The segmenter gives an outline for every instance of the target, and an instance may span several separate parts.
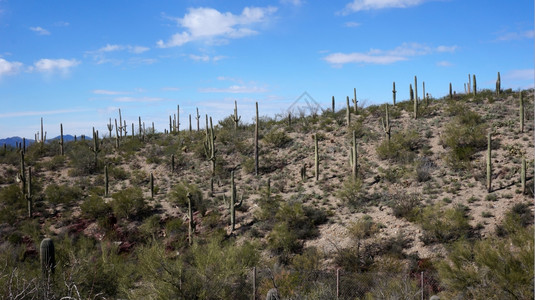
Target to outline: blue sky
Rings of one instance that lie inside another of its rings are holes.
[[[254,111],[254,102],[259,101],[260,115],[282,114],[305,90],[325,108],[330,107],[330,98],[335,95],[338,109],[344,106],[346,96],[352,96],[355,87],[358,100],[369,105],[391,101],[392,81],[396,82],[399,100],[409,98],[409,86],[416,74],[420,83],[425,80],[426,92],[435,97],[446,95],[450,81],[457,92],[463,92],[469,74],[476,74],[479,88],[494,88],[497,72],[501,71],[502,87],[516,89],[533,87],[534,48],[533,1],[457,0],[372,0],[318,1],[292,0],[268,1],[52,1],[0,0],[0,138],[18,135],[33,138],[43,117],[48,137],[57,136],[62,122],[67,134],[90,134],[92,126],[104,133],[109,118],[117,118],[118,107],[129,124],[140,116],[147,126],[154,121],[158,132],[168,127],[168,117],[180,104],[182,129],[186,127],[188,115],[198,107],[201,115],[208,114],[218,120],[230,115],[236,99],[242,120],[251,124]]]

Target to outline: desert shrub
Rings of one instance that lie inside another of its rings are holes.
[[[349,224],[348,229],[349,235],[353,238],[351,239],[359,240],[363,239],[368,238],[379,232],[379,228],[378,224],[374,222],[371,216],[366,215],[356,221]]]
[[[153,144],[149,144],[147,148],[145,149],[146,153],[145,154],[146,158],[146,162],[149,164],[160,164],[162,161],[162,157],[164,156],[164,152],[162,148],[162,147]]]
[[[343,187],[337,192],[337,196],[341,199],[343,203],[354,209],[361,207],[365,200],[364,194],[362,190],[362,183],[360,179],[350,178],[343,183]]]
[[[431,179],[431,174],[433,170],[437,168],[436,164],[433,161],[426,157],[423,157],[417,161],[415,168],[416,178],[418,182],[425,182]]]
[[[533,215],[531,211],[530,206],[526,203],[517,203],[506,213],[503,220],[501,224],[497,225],[496,232],[498,236],[503,237],[516,233],[520,228],[524,228],[529,225],[533,224]]]
[[[53,204],[71,204],[75,202],[80,199],[83,195],[82,191],[78,186],[58,185],[54,183],[47,186],[45,190],[46,199]]]
[[[421,202],[420,196],[417,194],[397,193],[389,196],[390,200],[389,199],[388,204],[392,209],[392,211],[395,217],[400,218],[405,218],[409,220],[414,220],[414,217],[418,214],[417,210]]]
[[[204,212],[206,209],[206,205],[203,201],[203,197],[202,192],[198,186],[194,184],[185,182],[180,182],[172,188],[171,195],[171,200],[184,210],[188,210],[188,200],[187,195],[189,191],[192,197],[192,210],[198,210]]]
[[[447,124],[440,141],[448,150],[446,160],[449,165],[455,169],[461,169],[466,168],[474,154],[478,151],[484,149],[487,145],[487,138],[486,133],[487,127],[480,115],[466,108],[462,108],[464,109],[454,117],[451,122]]]
[[[376,149],[378,155],[380,159],[386,160],[387,159],[394,162],[401,163],[409,163],[413,161],[416,156],[416,152],[421,146],[421,141],[419,137],[418,132],[414,130],[407,130],[399,132],[393,133],[389,142],[386,138],[383,142],[382,141]]]
[[[302,249],[302,243],[303,242],[299,241],[297,233],[289,229],[289,225],[283,222],[276,224],[272,231],[271,231],[267,237],[268,249],[275,254],[279,256],[279,260],[284,263],[288,263],[290,258],[291,254],[296,253]]]
[[[283,130],[273,130],[264,135],[263,140],[263,141],[269,145],[270,145],[275,148],[283,148],[289,144],[292,140]]]
[[[58,155],[53,157],[48,161],[42,162],[41,165],[44,169],[51,171],[55,171],[58,170],[65,165],[66,158],[63,156]]]
[[[66,152],[69,158],[69,164],[72,168],[69,174],[75,176],[79,176],[88,175],[96,173],[99,169],[100,163],[100,159],[95,166],[94,153],[90,150],[88,141],[80,141],[78,142],[67,143],[70,145]]]
[[[118,192],[112,194],[111,196],[113,200],[110,202],[114,214],[116,217],[121,218],[133,219],[133,218],[138,216],[142,213],[147,209],[146,203],[143,197],[143,194],[141,188],[135,187],[130,187]]]
[[[451,247],[447,259],[438,262],[437,267],[441,284],[446,290],[441,294],[448,299],[533,299],[534,256],[533,227],[531,226],[521,229],[506,238],[490,237],[484,240],[480,240],[473,243],[466,240],[460,240]]]
[[[379,276],[373,287],[370,292],[366,293],[365,299],[417,299],[416,295],[420,295],[420,288],[418,282],[418,280],[406,275],[400,275],[388,274],[385,276]]]
[[[83,214],[93,219],[96,219],[102,217],[106,217],[111,211],[110,205],[105,202],[101,197],[95,195],[91,195],[84,200],[80,207]]]
[[[447,208],[447,209],[442,208],[439,204],[437,204],[423,208],[419,215],[417,217],[417,222],[421,225],[424,232],[421,240],[426,244],[437,242],[440,243],[448,243],[464,237],[468,237],[471,231],[471,227],[468,222],[468,218],[464,207]]]
[[[142,225],[140,226],[139,227],[139,231],[141,235],[139,239],[145,241],[151,239],[151,240],[155,240],[158,236],[158,234],[160,230],[160,215],[155,214],[149,217],[144,220]]]
[[[246,156],[242,156],[241,163],[242,170],[247,174],[253,174],[255,170],[255,162],[254,158]]]
[[[17,215],[22,215],[22,210],[24,210],[26,206],[26,202],[22,195],[20,191],[20,187],[16,184],[11,184],[0,189],[0,199],[2,200],[0,203],[0,223],[14,223],[16,219]]]
[[[115,180],[125,180],[129,178],[130,176],[130,174],[124,169],[122,167],[112,166],[113,167],[108,167],[108,173],[109,177]]]

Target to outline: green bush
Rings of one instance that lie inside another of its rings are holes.
[[[438,203],[434,205],[423,208],[417,218],[417,222],[421,225],[424,231],[422,241],[426,244],[438,242],[439,243],[448,243],[464,237],[468,237],[471,231],[471,227],[469,224],[465,207],[459,207],[443,209]]]
[[[53,204],[72,204],[80,200],[83,195],[82,190],[78,187],[75,186],[73,187],[66,185],[58,185],[53,183],[47,186],[45,190],[46,199]]]
[[[402,192],[389,196],[390,200],[388,204],[392,209],[394,216],[398,218],[405,218],[408,220],[414,220],[414,217],[418,214],[417,210],[421,202],[420,196],[417,194],[410,194]]]
[[[263,136],[263,141],[269,145],[270,145],[275,148],[283,148],[287,146],[292,140],[283,130],[273,130]]]
[[[125,218],[132,219],[138,216],[145,211],[146,211],[147,207],[145,202],[141,188],[135,187],[130,187],[118,192],[112,194],[112,198],[111,205],[114,215],[119,218]]]
[[[69,147],[67,148],[66,152],[69,158],[69,163],[72,168],[69,173],[74,176],[80,176],[93,174],[100,170],[101,163],[100,158],[103,154],[100,154],[99,160],[97,165],[95,165],[94,154],[90,149],[89,142],[87,141],[80,141],[68,143]]]
[[[348,229],[349,234],[352,239],[356,240],[360,240],[371,237],[379,232],[379,228],[378,224],[374,222],[371,216],[366,215],[361,218],[349,224]]]
[[[413,130],[405,130],[405,131],[393,133],[389,142],[387,139],[380,143],[376,150],[378,155],[380,159],[393,161],[399,163],[410,163],[415,159],[417,155],[416,151],[421,147],[421,141],[417,131]]]
[[[487,127],[480,115],[470,110],[466,107],[463,107],[461,111],[457,113],[450,123],[447,124],[443,133],[440,142],[449,150],[446,159],[447,163],[454,169],[463,169],[468,166],[473,155],[477,152],[484,149],[487,145]]]
[[[348,178],[343,184],[343,186],[337,193],[338,198],[340,198],[344,204],[354,209],[361,208],[366,200],[363,193],[362,188],[362,183],[360,179],[356,179]]]
[[[100,196],[92,195],[87,198],[83,202],[80,207],[82,211],[82,213],[91,218],[94,219],[107,216],[111,211],[110,205],[105,202]]]
[[[188,202],[187,193],[189,192],[192,196],[192,210],[198,210],[204,213],[206,209],[206,205],[203,201],[203,196],[202,192],[199,187],[195,184],[184,182],[180,182],[172,188],[170,196],[172,201],[178,205],[182,210],[188,210]]]

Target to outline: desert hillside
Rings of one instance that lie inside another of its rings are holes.
[[[255,285],[257,299],[262,299],[275,286],[283,299],[336,299],[336,294],[323,279],[304,275],[342,271],[348,287],[340,292],[340,299],[420,299],[420,273],[426,273],[425,298],[438,294],[444,299],[471,298],[533,299],[533,176],[534,170],[533,91],[485,90],[436,98],[418,97],[416,113],[414,99],[364,107],[335,98],[337,109],[281,116],[264,116],[259,102],[257,122],[245,123],[240,120],[240,102],[224,121],[213,122],[200,113],[200,130],[195,119],[191,130],[184,120],[179,128],[139,128],[138,120],[126,120],[136,126],[95,133],[91,138],[62,143],[58,140],[35,143],[25,149],[4,146],[0,153],[0,298],[13,299],[15,294],[53,299],[69,296],[78,299],[100,298],[165,299],[252,299],[251,269],[259,269]],[[54,266],[40,261],[44,237],[53,240]]]

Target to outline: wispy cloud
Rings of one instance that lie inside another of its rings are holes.
[[[300,6],[304,4],[304,1],[300,0],[280,0],[280,3],[283,4],[291,5],[296,6]]]
[[[344,26],[347,27],[357,27],[361,25],[360,23],[351,21],[349,22],[344,23]]]
[[[158,97],[119,97],[112,100],[119,102],[154,102],[165,101],[166,99]]]
[[[15,74],[21,71],[23,67],[23,64],[19,62],[10,62],[2,58],[0,58],[0,78],[5,75],[10,75]]]
[[[133,54],[141,54],[147,52],[151,48],[137,45],[135,45],[106,44],[106,45],[96,50],[90,51],[86,51],[85,54],[93,57],[97,64],[112,63],[110,64],[121,65],[124,61],[123,59],[111,58],[107,57],[111,54],[109,53],[126,51]],[[127,62],[134,64],[151,64],[157,61],[156,59],[133,57]]]
[[[227,57],[225,56],[216,56],[202,55],[198,55],[190,54],[188,57],[193,60],[196,61],[208,62],[213,61],[211,62],[216,62],[225,58]]]
[[[263,93],[269,91],[265,88],[256,86],[238,85],[233,85],[227,88],[203,88],[199,89],[199,92],[204,93]]]
[[[344,64],[350,63],[373,64],[391,64],[396,62],[408,60],[410,57],[426,55],[434,53],[453,52],[457,49],[457,46],[445,46],[431,47],[424,44],[416,43],[405,43],[391,50],[370,49],[368,52],[339,53],[335,53],[325,56],[324,60],[338,67]]]
[[[437,66],[444,67],[449,67],[453,65],[448,61],[440,61],[436,63]]]
[[[92,93],[100,95],[119,95],[130,94],[130,92],[118,91],[106,90],[100,89],[96,89],[98,90],[93,90]]]
[[[0,118],[20,117],[29,116],[41,116],[46,115],[65,114],[70,113],[81,112],[90,111],[90,109],[63,109],[61,110],[37,111],[26,111],[16,112],[0,113]]]
[[[360,11],[367,10],[376,10],[390,8],[404,8],[418,5],[423,3],[427,0],[354,0],[346,5],[344,9],[341,12],[341,14],[347,14]]]
[[[80,64],[81,62],[75,59],[41,59],[33,64],[35,65],[29,68],[29,71],[34,71],[46,73],[50,73],[59,72],[64,74],[69,73],[70,69]]]
[[[68,22],[62,21],[58,21],[54,23],[54,26],[61,27],[66,27],[70,25],[70,23]]]
[[[507,41],[516,40],[529,39],[533,39],[535,36],[535,31],[533,30],[527,30],[525,31],[515,32],[511,32],[501,33],[496,40],[497,41]]]
[[[212,43],[216,42],[217,43],[225,42],[229,39],[241,38],[259,33],[251,28],[254,24],[261,23],[265,23],[269,20],[269,16],[277,11],[277,7],[245,7],[240,15],[236,15],[229,12],[222,13],[214,8],[190,8],[183,18],[177,18],[176,20],[179,27],[185,28],[186,30],[172,35],[165,43],[162,39],[157,42],[158,47],[164,48],[181,46],[189,42],[201,40],[207,42]]]
[[[50,32],[47,30],[41,27],[37,26],[38,27],[30,27],[30,31],[31,30],[35,32],[40,35],[50,35]]]
[[[123,45],[113,44],[106,44],[108,45],[102,47],[97,50],[92,52],[93,53],[101,53],[119,51],[126,50],[132,53],[138,54],[143,53],[149,50],[150,50],[150,48],[142,46]]]
[[[535,74],[535,70],[533,69],[521,69],[519,70],[512,70],[504,74],[503,77],[506,80],[534,80]]]
[[[181,89],[177,87],[164,87],[160,89],[163,91],[178,91]]]

